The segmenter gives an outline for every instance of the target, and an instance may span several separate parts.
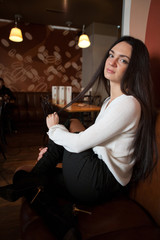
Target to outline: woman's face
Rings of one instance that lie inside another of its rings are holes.
[[[118,84],[120,84],[125,72],[126,71],[131,58],[132,50],[132,46],[126,42],[121,42],[117,44],[109,51],[109,56],[106,60],[104,71],[104,75],[106,79],[110,80],[110,82],[120,83]]]

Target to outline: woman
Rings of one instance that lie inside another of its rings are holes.
[[[39,157],[39,161],[29,174],[21,170],[15,174],[12,185],[0,188],[0,196],[11,201],[17,200],[20,196],[26,196],[28,200],[32,200],[34,208],[43,216],[45,220],[50,216],[48,224],[59,239],[67,239],[68,234],[72,233],[72,239],[78,238],[72,227],[73,225],[71,217],[62,225],[62,219],[68,219],[64,215],[64,211],[58,213],[54,207],[56,203],[53,197],[58,196],[63,193],[68,200],[82,202],[95,203],[122,192],[131,181],[137,181],[148,176],[152,170],[155,164],[153,161],[153,153],[156,148],[155,139],[155,119],[152,100],[151,89],[151,82],[149,66],[149,54],[144,44],[139,40],[129,36],[124,36],[115,42],[108,51],[98,70],[91,81],[83,92],[69,104],[71,104],[84,94],[94,83],[98,79],[103,81],[107,91],[110,96],[104,101],[100,112],[94,124],[85,130],[82,124],[77,120],[70,120],[69,130],[64,126],[59,123],[59,117],[57,113],[50,114],[46,120],[49,129],[48,134],[50,140],[47,148],[41,151]],[[44,190],[34,201],[32,194],[34,187],[39,187],[39,191]],[[63,171],[56,170],[56,164],[63,160]],[[61,221],[58,216],[62,216]]]

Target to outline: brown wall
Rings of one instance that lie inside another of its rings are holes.
[[[154,89],[153,94],[154,94],[155,104],[158,109],[160,109],[160,1],[158,0],[133,0],[131,1],[130,18],[130,32],[129,34],[140,39],[145,42],[146,45],[149,51],[151,60],[151,72],[154,85]]]
[[[49,26],[34,24],[24,24],[20,26],[22,30],[24,41],[20,43],[16,43],[9,40],[9,34],[10,30],[13,26],[13,23],[8,23],[0,22],[0,75],[5,81],[6,85],[12,90],[16,92],[20,91],[25,92],[42,92],[51,91],[51,85],[71,85],[74,92],[80,91],[81,86],[82,64],[82,50],[77,47],[77,43],[78,37],[77,32],[65,30],[61,30],[53,29]]]
[[[146,37],[145,42],[149,50],[151,59],[151,70],[152,76],[154,83],[154,90],[156,105],[159,109],[160,107],[160,1],[158,0],[152,0],[150,6],[150,8],[148,18],[146,33]]]

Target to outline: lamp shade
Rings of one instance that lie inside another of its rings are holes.
[[[82,34],[79,38],[78,45],[80,48],[86,48],[90,46],[90,42],[89,38],[86,34]]]
[[[18,42],[22,42],[23,40],[22,33],[20,29],[16,27],[15,27],[11,29],[9,38],[11,41]]]

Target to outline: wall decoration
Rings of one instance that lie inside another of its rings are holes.
[[[24,39],[23,42],[19,43],[11,42],[8,37],[13,23],[4,22],[0,22],[0,75],[5,81],[7,87],[16,92],[40,92],[40,91],[44,92],[51,91],[51,87],[54,85],[61,86],[61,85],[72,86],[73,92],[79,92],[81,88],[82,72],[82,50],[78,46],[78,34],[76,31],[62,30],[54,29],[50,26],[35,24],[25,24],[21,27]]]

